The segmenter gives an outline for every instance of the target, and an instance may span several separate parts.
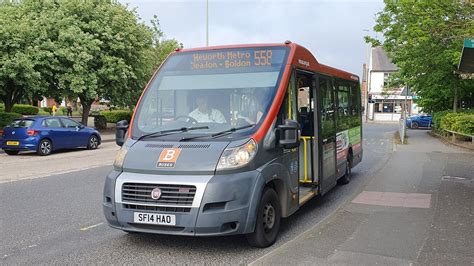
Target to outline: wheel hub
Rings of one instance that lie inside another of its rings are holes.
[[[275,210],[271,203],[267,203],[264,208],[263,213],[263,223],[265,231],[268,231],[272,229],[275,223]]]

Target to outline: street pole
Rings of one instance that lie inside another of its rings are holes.
[[[206,0],[206,46],[209,46],[209,36],[208,21],[208,0]]]
[[[409,87],[409,86],[407,83],[405,97],[405,101],[404,106],[405,104],[404,112],[403,129],[404,127],[403,138],[407,137],[406,136],[406,127],[407,113],[408,115],[407,109],[408,105],[407,107],[407,99]],[[402,143],[403,145],[403,140]]]
[[[368,42],[367,44],[366,63],[365,75],[366,83],[366,89],[364,97],[365,97],[365,103],[364,101],[365,109],[365,122],[367,122],[368,121],[369,97],[368,98],[369,92],[369,83],[370,85],[369,79],[370,59],[370,48],[371,46]],[[364,29],[363,31],[367,32],[368,34],[370,33],[369,29]]]

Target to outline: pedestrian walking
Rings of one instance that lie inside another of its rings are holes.
[[[72,117],[72,108],[69,104],[67,107],[67,115],[68,117]]]
[[[52,107],[52,112],[53,116],[55,116],[58,109],[55,103]]]

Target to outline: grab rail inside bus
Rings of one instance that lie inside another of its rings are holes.
[[[316,137],[312,136],[300,136],[300,139],[303,145],[303,180],[299,180],[301,184],[302,183],[313,183],[313,182],[310,176],[308,168],[308,143]]]

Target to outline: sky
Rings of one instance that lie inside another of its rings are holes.
[[[208,0],[209,10],[209,45],[260,43],[281,43],[287,40],[300,44],[310,50],[319,62],[334,67],[362,76],[362,64],[368,61],[368,45],[363,41],[363,36],[368,35],[379,38],[373,30],[376,13],[384,8],[383,0],[253,0]],[[161,28],[167,39],[175,39],[183,44],[185,48],[206,47],[206,0],[120,0],[121,3],[128,4],[129,8],[136,8],[141,19],[148,24],[154,15],[158,16]]]

